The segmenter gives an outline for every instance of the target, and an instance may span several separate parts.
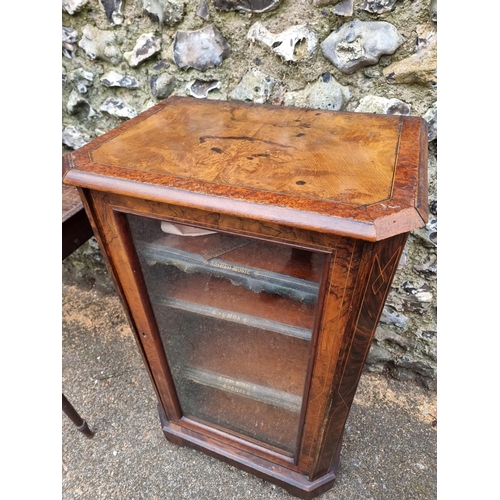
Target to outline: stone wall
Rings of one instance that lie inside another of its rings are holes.
[[[62,0],[63,152],[77,148],[171,95],[189,95],[198,98],[252,101],[258,103],[347,111],[421,116],[429,122],[429,185],[430,220],[426,227],[411,234],[379,325],[366,368],[375,371],[387,370],[396,378],[415,379],[430,388],[436,388],[436,341],[437,194],[436,187],[437,148],[437,9],[435,0]],[[65,276],[74,280],[103,282],[98,276],[104,276],[102,257],[94,240],[65,262]]]

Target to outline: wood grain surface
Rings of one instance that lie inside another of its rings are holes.
[[[427,131],[426,122],[419,117],[378,115],[315,110],[219,101],[201,101],[191,98],[171,97],[65,157],[63,168],[66,182],[83,187],[96,188],[141,198],[288,225],[375,241],[420,227],[427,221],[427,196],[422,179],[426,179],[427,149],[422,147]]]
[[[301,197],[360,205],[376,203],[389,198],[391,193],[402,117],[392,116],[388,118],[372,115],[364,117],[363,126],[358,126],[359,116],[339,113],[333,120],[330,114],[316,110],[273,107],[254,107],[204,101],[195,106],[183,105],[184,101],[177,101],[136,126],[91,151],[93,162],[127,169],[158,173],[229,186],[233,186]]]

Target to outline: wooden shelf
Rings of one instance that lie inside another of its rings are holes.
[[[187,307],[198,310],[198,314],[218,316],[226,315],[228,321],[245,323],[250,317],[261,320],[282,330],[286,325],[290,326],[286,333],[301,337],[307,336],[305,330],[312,331],[316,309],[315,304],[300,302],[284,296],[263,292],[257,293],[239,286],[234,286],[231,281],[211,275],[198,273],[192,274],[185,273],[172,266],[157,265],[152,267],[147,266],[143,269],[145,274],[150,296],[154,302],[154,298],[163,295],[171,305],[176,304],[179,308],[182,303]]]
[[[153,296],[152,300],[154,304],[158,304],[162,306],[185,311],[204,316],[211,317],[229,322],[239,323],[247,326],[275,332],[309,341],[311,339],[312,331],[308,329],[298,327],[245,314],[238,313],[204,305],[177,299],[159,296]]]
[[[228,260],[214,258],[207,260],[200,255],[156,244],[145,244],[139,241],[136,245],[139,252],[149,265],[159,264],[173,265],[185,272],[190,274],[198,272],[228,279],[234,286],[242,286],[257,293],[264,291],[273,294],[289,297],[295,300],[307,303],[313,303],[317,300],[319,285],[313,282],[261,269],[253,268],[243,264],[236,264]]]
[[[306,303],[313,303],[317,301],[323,258],[321,254],[239,237],[222,233],[200,236],[181,236],[163,233],[160,228],[160,221],[151,220],[141,223],[136,216],[128,216],[132,227],[137,250],[143,260],[149,265],[159,264],[172,265],[189,274],[196,273],[208,274],[230,280],[233,285],[240,286],[258,293],[262,291],[287,297]]]
[[[302,402],[302,398],[296,395],[252,383],[245,380],[241,380],[221,375],[221,374],[204,370],[203,369],[186,366],[181,370],[181,377],[197,384],[209,387],[251,399],[293,412],[300,412]]]
[[[182,411],[187,417],[213,423],[227,431],[245,435],[259,442],[284,451],[293,455],[297,445],[298,427],[300,416],[299,411],[292,411],[274,404],[257,400],[223,389],[189,380],[187,384],[182,385],[177,389],[183,401]]]

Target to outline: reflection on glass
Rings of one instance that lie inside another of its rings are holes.
[[[206,422],[263,444],[293,453],[297,445],[300,415],[324,255],[281,245],[130,215],[128,219],[164,347],[183,413],[188,417]]]

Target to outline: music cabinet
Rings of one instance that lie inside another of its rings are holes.
[[[375,115],[171,97],[63,158],[63,182],[77,186],[120,296],[158,398],[159,417],[165,437],[173,443],[190,446],[281,486],[294,495],[309,499],[332,487],[337,471],[344,428],[371,341],[409,232],[427,222],[427,125],[419,117]]]

